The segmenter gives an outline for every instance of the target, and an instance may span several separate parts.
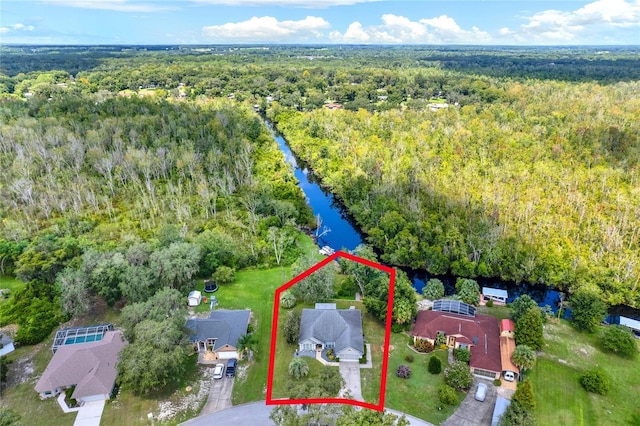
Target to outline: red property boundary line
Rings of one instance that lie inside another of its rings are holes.
[[[393,306],[393,298],[396,274],[393,268],[344,252],[338,251],[302,273],[280,287],[275,292],[274,307],[271,338],[269,367],[268,372],[266,394],[266,405],[281,405],[330,403],[347,404],[384,412],[384,402],[386,387],[389,348]],[[375,404],[343,398],[319,398],[297,399],[273,399],[272,395],[275,360],[279,305],[281,293],[316,271],[340,257],[345,258],[388,273],[390,278],[386,320],[384,345],[383,352],[379,403]]]

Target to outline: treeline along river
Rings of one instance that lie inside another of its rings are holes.
[[[345,250],[352,251],[360,244],[366,242],[366,236],[361,231],[342,203],[330,192],[323,188],[311,169],[293,153],[285,139],[271,122],[264,120],[288,163],[293,167],[295,175],[315,216],[320,216],[322,224],[319,230],[321,235],[317,239],[319,246],[329,246],[336,250]],[[512,301],[522,294],[529,294],[541,307],[549,306],[555,313],[558,309],[562,296],[560,292],[548,286],[525,283],[518,283],[496,279],[477,278],[479,285],[507,290],[509,295],[508,302]],[[633,318],[640,319],[640,310],[623,305],[610,307],[608,320],[615,322],[618,316],[622,315]],[[409,276],[417,292],[421,293],[424,286],[430,277],[425,271],[402,268]],[[456,275],[437,276],[444,283],[446,296],[455,293]],[[325,226],[328,232],[321,233]]]

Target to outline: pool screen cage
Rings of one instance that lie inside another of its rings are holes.
[[[60,346],[97,341],[101,340],[105,332],[113,330],[113,325],[109,323],[110,324],[103,324],[70,328],[66,328],[58,330],[54,339],[52,350],[54,354]]]
[[[432,310],[436,311],[454,313],[471,317],[475,317],[476,313],[476,309],[474,306],[455,300],[445,299],[435,300],[434,302]]]

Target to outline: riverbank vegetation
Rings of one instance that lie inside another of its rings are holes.
[[[342,200],[387,263],[425,269],[434,274],[451,274],[469,277],[491,277],[551,285],[570,292],[582,287],[596,288],[608,303],[638,305],[640,297],[637,286],[640,269],[638,222],[640,207],[636,191],[640,177],[638,166],[640,128],[636,117],[639,83],[620,83],[604,86],[592,83],[571,84],[552,81],[513,82],[501,79],[492,85],[500,97],[491,103],[480,102],[458,108],[452,106],[438,111],[409,109],[375,113],[322,110],[307,112],[274,110],[279,130],[285,135],[295,152],[313,168],[315,174]]]

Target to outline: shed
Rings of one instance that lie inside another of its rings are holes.
[[[197,306],[201,303],[202,297],[201,292],[196,290],[189,292],[188,299],[188,305],[191,306]]]
[[[494,303],[506,304],[508,297],[508,292],[505,290],[495,288],[487,287],[482,287],[482,293],[484,301],[493,300]]]
[[[640,333],[640,321],[629,318],[628,317],[620,316],[620,325],[626,326],[630,328],[633,332],[637,334]]]
[[[14,343],[14,341],[8,336],[4,334],[0,334],[0,356],[3,356],[15,350]]]
[[[512,338],[514,338],[515,324],[511,319],[502,319],[500,322],[500,335]]]

